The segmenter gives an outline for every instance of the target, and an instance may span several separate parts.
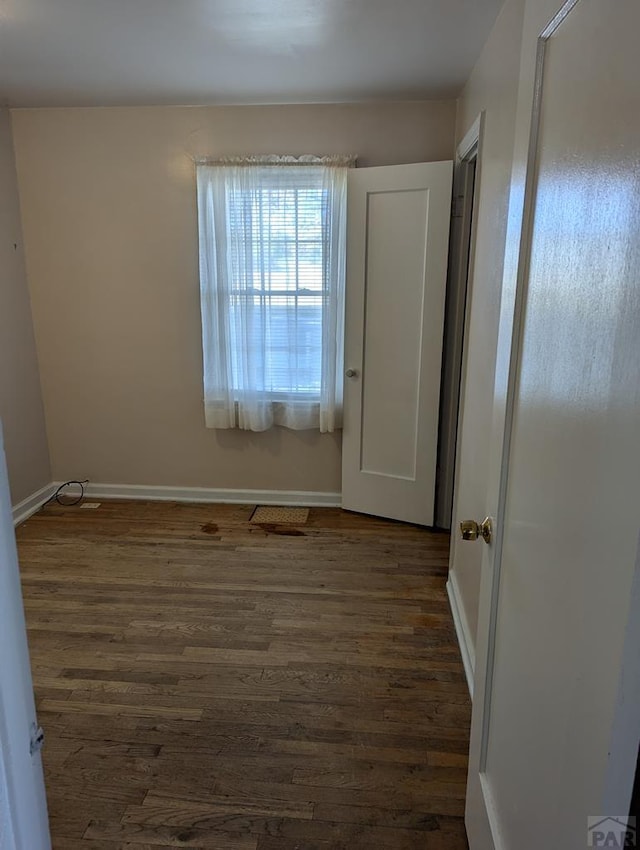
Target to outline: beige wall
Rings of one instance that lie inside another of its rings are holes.
[[[202,375],[193,154],[304,153],[357,153],[362,166],[452,158],[455,110],[454,102],[415,102],[411,103],[266,107],[41,109],[12,112],[30,289],[32,298],[54,478],[87,477],[96,482],[179,486],[340,491],[340,436],[276,429],[260,434],[205,429],[202,406]]]
[[[454,529],[461,519],[485,517],[492,421],[494,380],[513,153],[520,64],[524,0],[507,0],[458,103],[456,139],[461,140],[481,111],[485,111],[484,135],[481,152],[475,249],[468,304],[469,318],[468,333],[465,341],[467,358],[462,403],[462,421],[458,449],[458,478],[454,509]],[[475,646],[480,578],[481,547],[462,542],[454,538],[452,542],[452,572],[468,629],[467,640],[472,651]]]
[[[33,333],[30,303],[24,267],[22,237],[9,113],[4,109],[0,109],[0,417],[2,421],[12,500],[14,505],[49,483],[51,478],[37,359]]]

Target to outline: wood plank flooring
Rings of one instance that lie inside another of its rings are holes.
[[[238,850],[458,850],[467,847],[463,823],[470,704],[445,592],[449,536],[332,509],[313,509],[306,525],[295,528],[250,525],[251,506],[110,501],[94,511],[51,504],[17,530],[39,720],[46,732],[44,759],[54,850],[144,850],[181,847]]]

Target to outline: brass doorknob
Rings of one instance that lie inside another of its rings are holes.
[[[478,523],[474,520],[467,520],[460,522],[460,530],[462,539],[472,541],[481,536],[485,543],[489,544],[492,539],[492,523],[490,518],[486,517],[482,523]]]

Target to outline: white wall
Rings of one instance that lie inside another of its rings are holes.
[[[304,153],[356,153],[362,166],[452,158],[456,103],[451,101],[267,107],[18,109],[12,113],[30,285],[54,478],[87,477],[97,482],[202,487],[339,491],[341,473],[340,436],[276,429],[260,434],[205,429],[202,405],[202,365],[197,264],[197,236],[193,154]]]
[[[16,504],[51,481],[51,475],[37,357],[33,331],[30,303],[24,265],[23,245],[13,147],[9,114],[6,109],[0,109],[0,418],[3,426],[12,502]]]

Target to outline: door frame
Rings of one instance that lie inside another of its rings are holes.
[[[490,724],[502,552],[511,442],[528,283],[536,188],[538,143],[540,129],[545,55],[547,43],[580,0],[566,0],[536,39],[533,80],[521,77],[509,206],[506,256],[499,326],[494,392],[492,441],[490,459],[487,503],[493,526],[492,544],[483,548],[473,705],[465,819],[471,847],[507,850],[501,837],[495,803],[485,774]],[[637,754],[634,748],[628,746],[629,736],[637,732],[637,719],[640,714],[640,665],[636,654],[640,635],[640,545],[639,541],[632,600],[625,638],[620,686],[612,729],[611,754],[603,791],[602,810],[613,811],[627,787],[631,795]]]
[[[457,469],[456,457],[463,412],[464,385],[466,368],[466,349],[474,269],[485,118],[484,109],[477,117],[457,147],[454,164],[453,189],[444,334],[435,506],[435,527],[451,529]]]

